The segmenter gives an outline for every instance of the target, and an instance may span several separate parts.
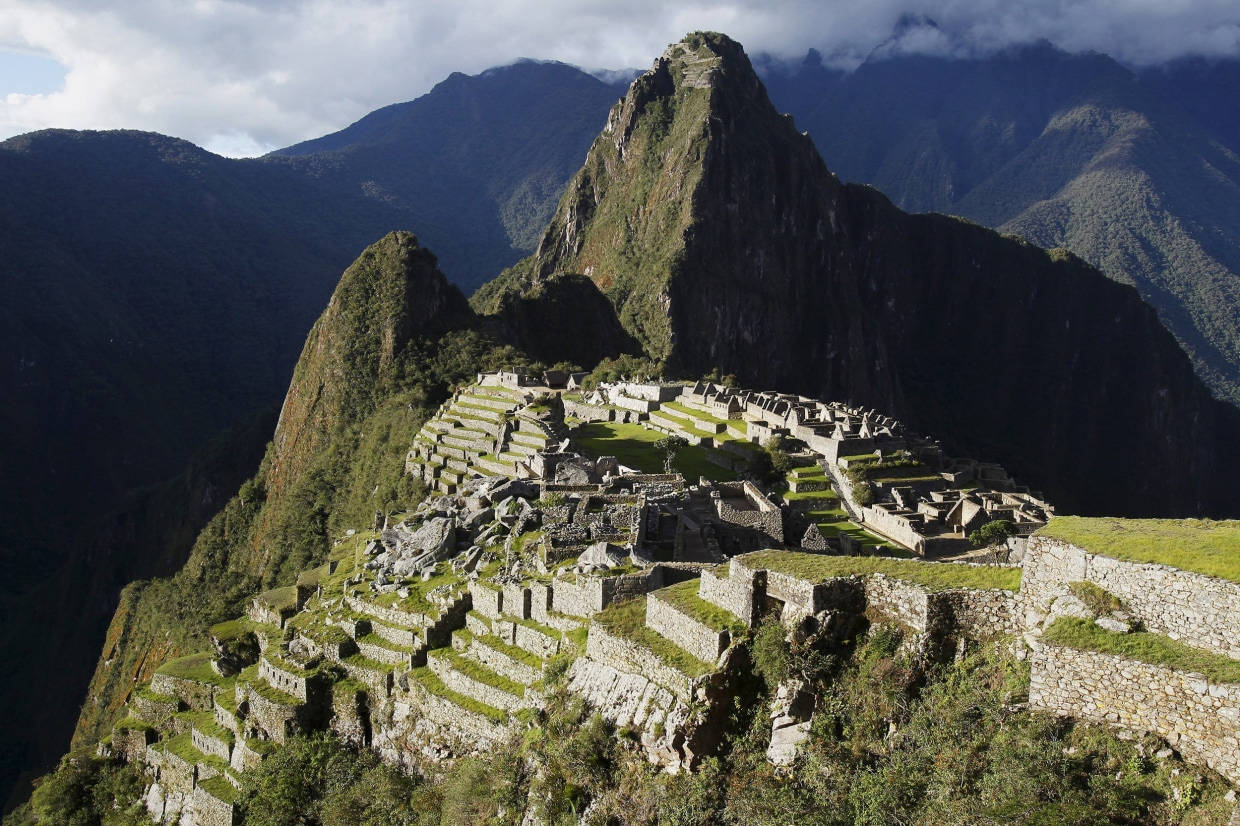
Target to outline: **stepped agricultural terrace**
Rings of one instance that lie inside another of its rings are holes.
[[[649,758],[671,770],[690,770],[711,751],[747,668],[751,630],[771,616],[802,638],[843,645],[874,623],[898,628],[910,655],[934,662],[986,641],[1020,650],[1031,666],[1029,707],[1161,737],[1186,756],[1240,785],[1240,607],[1240,524],[1050,517],[1053,510],[994,466],[945,458],[936,445],[878,413],[791,396],[735,390],[708,383],[621,382],[582,392],[579,376],[518,371],[485,376],[457,392],[419,432],[405,465],[433,491],[416,509],[341,536],[326,562],[292,584],[254,597],[245,616],[210,629],[213,650],[167,663],[130,697],[127,712],[99,751],[147,768],[147,808],[156,822],[233,824],[236,795],[246,774],[291,735],[324,729],[399,766],[475,753],[535,721],[549,690],[568,690],[638,738]],[[816,700],[790,685],[772,716],[769,759],[789,766],[808,731]],[[972,551],[966,534],[1001,519],[1011,528],[985,551]],[[771,445],[789,461],[785,477],[769,486]]]

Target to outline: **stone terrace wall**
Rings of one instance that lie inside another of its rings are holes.
[[[213,796],[200,787],[196,787],[192,797],[192,804],[197,826],[234,826],[234,806]]]
[[[1155,564],[1134,563],[1093,554],[1077,546],[1048,537],[1035,535],[1030,538],[1023,563],[1021,598],[1027,626],[1034,627],[1046,618],[1055,599],[1068,594],[1068,583],[1075,581],[1092,582],[1123,600],[1131,611],[1149,630],[1193,646],[1240,659],[1240,584]]]
[[[688,703],[692,700],[693,681],[686,675],[666,665],[651,652],[624,639],[613,635],[597,624],[592,624],[588,635],[586,655],[589,659],[609,666],[620,672],[642,676],[667,690],[683,702]]]
[[[1240,685],[1213,685],[1200,675],[1148,664],[1103,653],[1042,644],[1036,647],[1031,659],[1030,705],[1056,714],[1077,717],[1135,732],[1150,731],[1166,738],[1187,760],[1204,763],[1234,784],[1240,783]]]
[[[702,570],[699,591],[699,596],[705,600],[734,614],[751,627],[760,619],[758,599],[765,590],[765,571],[754,572],[736,565],[734,561],[731,566],[731,573],[717,573],[711,569]]]
[[[730,635],[726,630],[719,631],[704,624],[652,593],[647,596],[646,621],[647,626],[705,663],[714,663],[730,643]]]
[[[1019,598],[1018,593],[998,589],[994,590],[961,590],[945,592],[934,595],[941,601],[949,604],[955,630],[959,633],[972,639],[984,639],[998,635],[1017,634],[1024,630],[1019,609]]]
[[[928,592],[922,587],[882,575],[876,575],[865,578],[864,590],[867,609],[873,609],[919,632],[926,632],[930,613],[939,614],[937,610],[932,612]]]

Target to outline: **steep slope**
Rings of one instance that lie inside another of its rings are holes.
[[[137,680],[145,679],[163,660],[204,646],[207,627],[242,611],[241,601],[259,589],[290,584],[298,573],[319,563],[329,551],[329,535],[338,535],[348,526],[371,523],[375,511],[398,512],[422,499],[421,486],[404,472],[404,458],[419,428],[456,385],[473,379],[476,373],[529,362],[528,356],[498,339],[499,319],[480,319],[471,311],[463,295],[437,268],[435,256],[408,233],[392,233],[369,247],[344,273],[329,303],[309,333],[287,393],[274,436],[258,470],[199,536],[187,562],[171,578],[137,582],[125,589],[110,626],[74,735],[75,744],[91,742],[111,725]],[[552,289],[545,298],[530,298],[523,313],[507,320],[501,332],[534,341],[523,321],[546,322],[552,330],[571,327],[576,305],[565,306],[561,292]],[[603,355],[616,355],[616,344],[594,338]],[[604,326],[619,329],[614,316]]]
[[[943,438],[949,450],[996,457],[1067,511],[1130,513],[1236,513],[1237,506],[1227,468],[1240,442],[1240,413],[1213,400],[1157,318],[1132,289],[1115,284],[1070,255],[1054,256],[957,219],[902,213],[872,189],[840,185],[790,119],[777,115],[739,45],[720,35],[698,33],[671,47],[616,108],[557,210],[535,256],[474,297],[476,307],[493,307],[505,291],[528,291],[561,273],[584,273],[612,300],[622,321],[650,355],[689,375],[716,367],[751,383],[873,404]]]
[[[814,58],[792,72],[773,66],[766,77],[775,102],[796,114],[834,170],[847,180],[874,184],[903,209],[961,214],[1045,246],[1065,246],[1122,283],[1134,285],[1187,350],[1198,372],[1220,397],[1240,401],[1240,316],[1235,311],[1240,294],[1240,136],[1232,108],[1217,103],[1235,96],[1240,66],[1236,61],[1186,60],[1136,73],[1099,54],[1069,55],[1043,43],[977,59],[959,60],[919,56],[877,56],[849,74],[827,70]]]
[[[525,61],[471,77],[455,72],[417,100],[381,108],[342,131],[275,152],[266,161],[298,170],[332,197],[364,195],[400,217],[396,226],[416,227],[424,241],[439,254],[451,279],[469,292],[534,248],[562,190],[602,122],[607,108],[624,91],[566,64]]]

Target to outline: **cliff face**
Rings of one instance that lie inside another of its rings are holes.
[[[951,451],[993,457],[1051,497],[1063,510],[1089,513],[1233,515],[1240,511],[1225,469],[1240,449],[1240,414],[1210,398],[1177,345],[1133,289],[1109,281],[1074,257],[1045,252],[962,221],[934,215],[906,215],[870,188],[841,185],[789,119],[775,112],[741,47],[720,34],[696,34],[671,47],[616,107],[557,211],[533,259],[509,272],[489,292],[530,291],[561,273],[584,273],[611,300],[623,325],[650,355],[689,375],[717,367],[752,384],[871,404],[940,437]]]

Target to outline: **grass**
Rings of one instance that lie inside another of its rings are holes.
[[[700,579],[691,579],[653,592],[655,596],[707,626],[719,631],[728,631],[734,634],[744,633],[746,626],[741,620],[730,612],[703,599],[699,595]]]
[[[222,773],[229,767],[222,759],[213,755],[206,755],[193,746],[192,737],[188,732],[171,738],[163,743],[166,751],[175,755],[191,765],[202,764],[209,765]]]
[[[475,681],[512,695],[519,698],[524,696],[524,689],[523,685],[490,669],[478,662],[463,656],[453,648],[445,648],[433,652],[434,658],[445,660],[452,669]]]
[[[691,678],[715,672],[715,666],[700,660],[646,626],[646,598],[638,598],[615,603],[594,616],[593,622],[612,634],[634,642],[648,649],[667,666]]]
[[[156,673],[196,682],[214,685],[220,684],[223,679],[213,669],[211,665],[213,654],[209,652],[203,652],[176,659],[163,664],[157,669]]]
[[[224,775],[220,774],[206,779],[199,780],[197,785],[210,795],[226,803],[234,803],[237,798],[237,790],[225,779]]]
[[[506,642],[495,636],[481,636],[475,635],[463,628],[453,632],[453,636],[458,637],[467,643],[475,642],[496,651],[513,660],[524,664],[540,671],[544,663],[543,659],[532,653]]]
[[[1037,533],[1073,544],[1093,553],[1134,562],[1163,564],[1180,569],[1240,582],[1240,521],[1221,521],[1190,519],[1122,519],[1118,518],[1056,517]]]
[[[296,610],[297,604],[297,590],[295,586],[286,586],[267,591],[258,595],[256,599],[276,612],[280,612]]]
[[[571,433],[573,439],[583,451],[596,457],[607,455],[616,457],[620,463],[646,473],[663,473],[665,454],[653,444],[666,436],[637,424],[612,422],[595,422],[578,426]],[[695,481],[701,475],[713,481],[730,481],[736,478],[735,473],[712,463],[706,457],[706,450],[700,446],[690,445],[680,450],[672,466],[688,479]]]
[[[542,624],[532,619],[525,618],[521,618],[505,615],[504,619],[536,631],[548,637],[558,640],[563,640],[563,633],[557,629]]]
[[[148,723],[139,719],[132,717],[126,717],[118,722],[113,728],[123,731],[128,730],[133,730],[148,731],[155,730],[155,727]]]
[[[1091,582],[1081,581],[1068,582],[1069,590],[1097,616],[1105,615],[1117,611],[1123,610],[1124,604],[1122,600],[1110,592]]]
[[[255,624],[245,616],[237,619],[221,622],[211,627],[208,632],[210,636],[222,642],[236,640],[255,630]]]
[[[189,717],[194,728],[203,734],[225,742],[231,746],[234,741],[235,736],[232,731],[221,726],[216,721],[213,712],[189,712]]]
[[[680,403],[668,401],[660,404],[660,409],[669,409],[695,419],[717,425],[729,425],[729,420],[720,418],[709,413],[692,408]]]
[[[1061,617],[1041,637],[1045,642],[1074,648],[1101,652],[1129,658],[1150,664],[1203,674],[1209,681],[1217,683],[1240,683],[1240,661],[1187,646],[1164,636],[1148,632],[1116,633],[1100,628],[1090,620],[1072,617]]]
[[[832,490],[828,490],[791,492],[786,492],[782,494],[782,498],[787,502],[800,501],[814,501],[818,500],[827,501],[838,501],[840,497]],[[808,481],[804,478],[798,481]]]
[[[503,726],[508,720],[508,713],[448,688],[439,677],[426,667],[420,667],[409,672],[410,679],[422,686],[425,690],[434,695],[441,697],[466,710],[487,718],[492,722]]]
[[[278,689],[267,683],[258,676],[258,665],[253,665],[242,671],[238,679],[263,698],[275,704],[290,708],[301,706],[302,702],[297,698]]]
[[[960,588],[1018,590],[1022,571],[1018,568],[971,566],[952,563],[936,563],[886,557],[827,556],[788,551],[759,551],[738,557],[746,567],[769,570],[800,578],[817,581],[852,575],[863,576],[880,573],[904,581],[920,585],[932,591],[951,590]]]

